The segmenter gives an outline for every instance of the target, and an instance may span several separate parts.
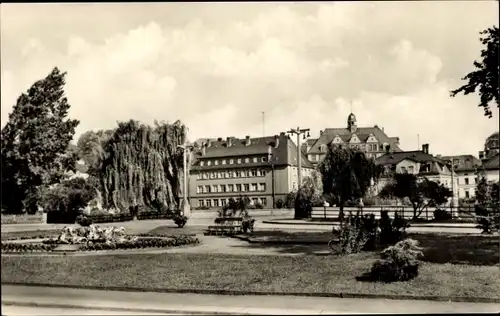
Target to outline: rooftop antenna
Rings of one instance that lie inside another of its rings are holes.
[[[262,113],[262,133],[263,135],[261,136],[265,137],[265,113],[264,111],[260,112]]]
[[[421,150],[420,149],[419,134],[418,135],[417,133],[417,150]]]
[[[350,113],[354,113],[353,112],[352,99],[350,102]]]

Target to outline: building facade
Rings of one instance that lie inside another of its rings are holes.
[[[500,155],[498,152],[497,154],[493,156],[488,159],[485,159],[482,164],[482,169],[488,182],[496,182],[500,181]]]
[[[463,198],[467,199],[475,197],[476,186],[478,182],[478,178],[477,173],[482,164],[480,160],[472,155],[440,156],[438,155],[437,157],[446,162],[450,166],[453,160],[454,172],[454,177],[456,177],[457,183],[457,194],[458,198]]]
[[[229,137],[225,139],[207,140],[195,154],[195,161],[191,167],[189,179],[189,191],[190,203],[193,208],[205,207],[212,208],[220,207],[226,204],[230,198],[236,198],[242,195],[247,196],[253,205],[260,204],[265,208],[271,208],[278,199],[284,199],[289,192],[297,188],[298,183],[297,164],[298,158],[296,144],[284,133],[270,137],[252,138],[248,136],[244,139]],[[305,155],[301,155],[302,173],[303,178],[311,176],[313,171],[313,166],[307,159]]]
[[[384,130],[376,125],[373,127],[357,127],[357,123],[355,115],[351,113],[347,118],[347,128],[328,128],[320,132],[320,137],[316,139],[311,139],[305,142],[302,146],[302,150],[307,153],[307,157],[312,164],[317,165],[324,157],[330,144],[337,145],[347,146],[358,149],[366,153],[367,157],[377,158],[388,152],[399,152],[403,151],[399,147],[399,137],[389,137]]]

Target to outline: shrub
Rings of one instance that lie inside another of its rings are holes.
[[[243,233],[252,232],[253,232],[254,229],[255,219],[248,217],[244,217],[242,221],[242,229]]]
[[[188,218],[186,216],[178,214],[176,214],[173,219],[175,224],[180,228],[184,227],[187,222]]]
[[[286,202],[282,199],[277,199],[275,203],[275,207],[278,209],[282,209],[286,207]]]
[[[21,243],[3,243],[1,244],[2,248],[2,252],[34,252],[49,251],[53,251],[57,246],[56,244],[34,243],[29,243],[25,244]]]
[[[82,226],[86,227],[91,225],[92,224],[92,220],[89,218],[83,215],[78,215],[76,219],[76,223]]]
[[[439,221],[444,220],[451,220],[452,218],[452,213],[445,210],[439,209],[439,208],[434,211],[434,219]]]
[[[77,216],[81,214],[83,210],[96,195],[96,189],[97,185],[94,178],[91,177],[87,179],[77,177],[72,179],[66,180],[52,188],[48,189],[45,193],[42,200],[43,207],[47,212],[47,223],[64,223],[68,224],[75,223]]]
[[[387,282],[404,281],[410,280],[418,276],[419,263],[418,258],[424,255],[418,245],[418,242],[412,239],[405,239],[392,246],[388,247],[380,253],[381,259],[374,263],[370,272],[370,276],[373,281]]]
[[[394,220],[390,218],[387,211],[381,211],[381,217],[379,221],[380,235],[380,244],[385,246],[389,245],[393,245],[407,237],[406,229],[410,226],[407,221],[396,212],[394,213]]]
[[[294,205],[295,213],[295,217],[296,219],[305,218],[310,218],[311,216],[313,204],[312,203],[312,195],[309,189],[304,187],[301,187],[297,192],[295,199]]]
[[[253,206],[255,206],[255,209],[263,209],[264,208],[263,204],[259,203],[257,203]]]
[[[210,207],[206,206],[199,206],[194,209],[198,210],[210,210]]]

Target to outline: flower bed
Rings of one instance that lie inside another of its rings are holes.
[[[118,228],[114,227],[101,227],[94,225],[76,228],[72,227],[64,227],[58,236],[44,239],[41,243],[32,242],[28,243],[13,243],[15,242],[2,243],[2,252],[24,252],[53,251],[61,245],[76,245],[76,250],[81,251],[103,250],[130,249],[173,247],[198,244],[199,240],[193,236],[179,235],[181,236],[134,236],[126,235],[123,227]],[[40,236],[41,239],[46,236]],[[17,239],[21,240],[22,237]]]
[[[7,252],[50,252],[54,250],[57,246],[56,244],[30,243],[2,243],[1,245],[1,249],[2,253]]]

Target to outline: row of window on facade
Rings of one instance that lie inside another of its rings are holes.
[[[388,144],[380,144],[376,143],[374,144],[349,144],[349,147],[353,149],[357,149],[363,151],[369,152],[373,152],[384,151],[385,146],[383,146]],[[319,147],[319,151],[322,152],[326,152],[327,150],[327,145],[323,144]],[[340,144],[336,146],[343,145],[341,144]]]
[[[267,170],[255,169],[248,170],[231,170],[227,171],[209,172],[201,172],[197,174],[197,180],[218,179],[236,178],[257,177],[262,177],[266,175]]]
[[[229,164],[230,165],[236,164],[251,163],[267,162],[268,158],[266,155],[261,157],[257,157],[235,158],[225,159],[201,160],[200,162],[200,166],[225,165]]]
[[[221,207],[229,203],[229,199],[227,198],[223,198],[219,199],[212,199],[198,200],[198,207]],[[267,205],[267,200],[265,197],[259,198],[261,197],[257,197],[255,198],[251,198],[250,200],[252,205],[257,205],[259,204],[265,206]]]
[[[221,193],[230,192],[255,192],[259,191],[263,192],[266,191],[266,183],[253,183],[249,184],[248,183],[244,184],[230,184],[208,185],[203,185],[197,186],[197,194],[206,193],[216,193],[223,192]]]
[[[309,156],[309,160],[313,162],[320,161],[324,155],[325,154],[310,154]],[[365,153],[365,156],[368,158],[377,158],[383,155],[382,153]]]

